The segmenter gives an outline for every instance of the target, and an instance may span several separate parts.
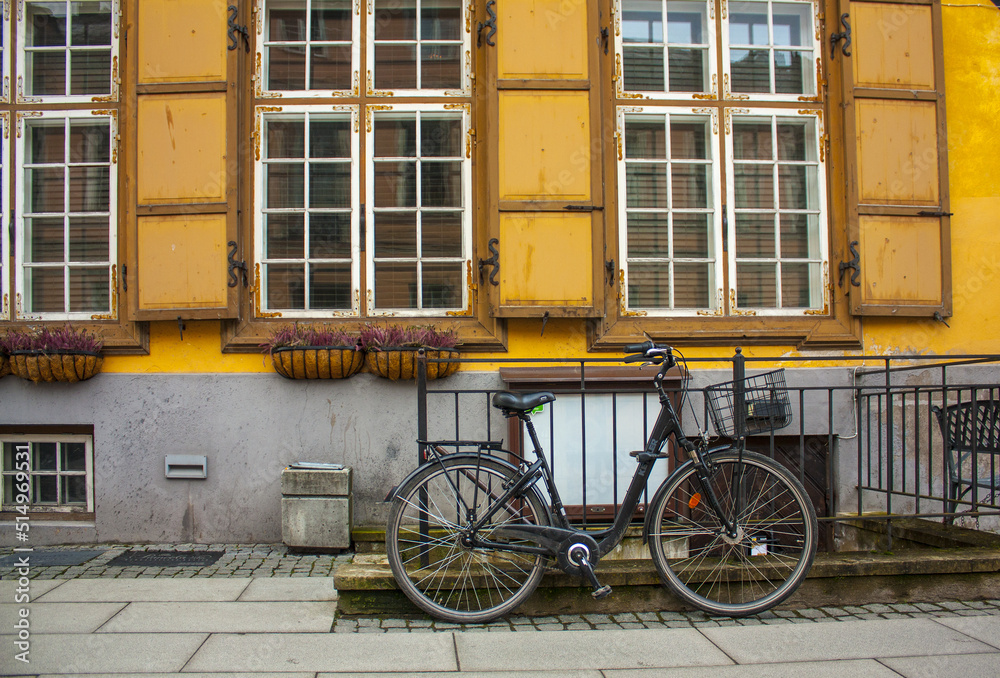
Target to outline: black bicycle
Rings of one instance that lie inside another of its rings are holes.
[[[818,527],[814,509],[801,483],[784,467],[772,459],[745,449],[747,435],[778,429],[790,423],[792,413],[782,369],[707,388],[708,409],[719,434],[733,439],[731,444],[710,449],[706,432],[693,440],[686,438],[662,380],[677,360],[671,347],[648,343],[626,346],[626,360],[661,366],[654,379],[661,409],[643,450],[630,453],[638,460],[634,476],[611,526],[596,531],[571,527],[531,420],[531,411],[556,399],[551,392],[495,392],[491,403],[507,417],[517,417],[524,423],[535,452],[534,462],[505,451],[495,442],[478,442],[474,451],[448,453],[446,446],[458,446],[460,441],[421,441],[429,458],[394,490],[386,534],[388,560],[398,586],[419,608],[438,618],[457,623],[483,623],[508,614],[533,593],[552,559],[566,573],[585,577],[597,599],[610,594],[610,587],[601,585],[593,568],[621,541],[643,495],[650,472],[658,460],[670,456],[665,445],[670,437],[686,459],[662,482],[647,505],[643,535],[662,581],[682,600],[713,615],[746,616],[771,608],[790,596],[807,575],[816,551]],[[497,455],[510,454],[514,463]]]

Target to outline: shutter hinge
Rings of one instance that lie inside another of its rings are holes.
[[[605,262],[606,279],[606,283],[610,286],[614,286],[615,281],[616,277],[615,260],[613,258]]]
[[[127,293],[128,289],[127,284],[127,265],[122,265],[122,280],[123,292]]]
[[[601,29],[600,34],[598,38],[598,45],[599,47],[603,46],[603,53],[608,56],[609,50],[609,27],[605,27]]]
[[[838,286],[843,288],[844,279],[844,275],[847,270],[852,270],[850,281],[851,285],[855,287],[860,287],[861,285],[858,279],[860,274],[860,255],[858,249],[859,242],[855,240],[849,243],[850,252],[854,255],[852,260],[839,263],[839,281]]]
[[[235,257],[238,249],[236,241],[230,241],[226,244],[231,248],[228,255],[228,274],[229,276],[228,287],[232,288],[237,286],[239,282],[239,278],[236,273],[237,270],[242,271],[242,280],[244,288],[248,287],[248,269],[245,261],[236,261]]]
[[[488,248],[492,255],[489,259],[479,259],[478,266],[479,271],[480,283],[484,283],[484,269],[488,266],[492,266],[492,270],[489,274],[489,280],[491,285],[495,286],[499,286],[499,282],[495,279],[500,270],[499,257],[499,253],[495,246],[499,244],[498,238],[491,238],[488,243]]]
[[[831,46],[831,61],[836,55],[836,50],[838,42],[843,38],[845,42],[841,47],[842,54],[848,57],[852,54],[847,50],[851,43],[851,27],[848,20],[849,14],[845,13],[841,15],[840,20],[845,29],[843,32],[831,34],[830,38]]]
[[[238,13],[238,9],[236,5],[231,5],[227,7],[229,12],[228,29],[227,33],[230,41],[228,48],[229,51],[238,49],[239,41],[235,34],[239,33],[242,37],[244,42],[245,51],[249,53],[251,49],[248,30],[246,25],[240,25],[236,23]]]
[[[489,0],[486,4],[486,9],[489,19],[485,22],[479,22],[477,29],[477,46],[481,48],[483,41],[482,31],[486,28],[490,29],[485,38],[486,44],[490,46],[497,46],[493,39],[497,31],[496,20],[497,22],[497,15],[494,9],[496,5],[495,0]]]

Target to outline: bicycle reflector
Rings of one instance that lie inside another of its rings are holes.
[[[700,493],[696,493],[692,495],[688,502],[689,508],[693,509],[701,502],[701,497]]]
[[[544,404],[542,404],[530,410],[531,415],[532,414],[539,414],[543,412],[544,408]]]

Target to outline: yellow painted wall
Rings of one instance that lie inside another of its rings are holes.
[[[864,351],[871,354],[925,352],[942,353],[1000,353],[1000,161],[1000,130],[994,121],[1000,108],[1000,11],[989,1],[954,0],[943,7],[945,86],[947,102],[952,244],[953,317],[948,319],[949,327],[930,319],[863,319]],[[149,356],[107,356],[104,368],[107,372],[152,373],[270,372],[269,358],[256,354],[221,354],[220,323],[212,321],[187,321],[182,340],[175,322],[151,322]],[[497,358],[551,358],[612,357],[606,353],[588,353],[585,321],[570,319],[548,321],[542,334],[542,320],[513,320],[508,321],[508,352]],[[684,351],[691,357],[731,356],[734,346],[721,344],[718,348],[694,348]],[[778,356],[794,352],[794,347],[746,347],[745,354]],[[485,369],[481,363],[470,368]]]

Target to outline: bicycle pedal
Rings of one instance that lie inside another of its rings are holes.
[[[608,585],[604,585],[598,588],[597,588],[591,593],[592,597],[596,600],[602,599],[606,597],[612,592],[612,588]]]

